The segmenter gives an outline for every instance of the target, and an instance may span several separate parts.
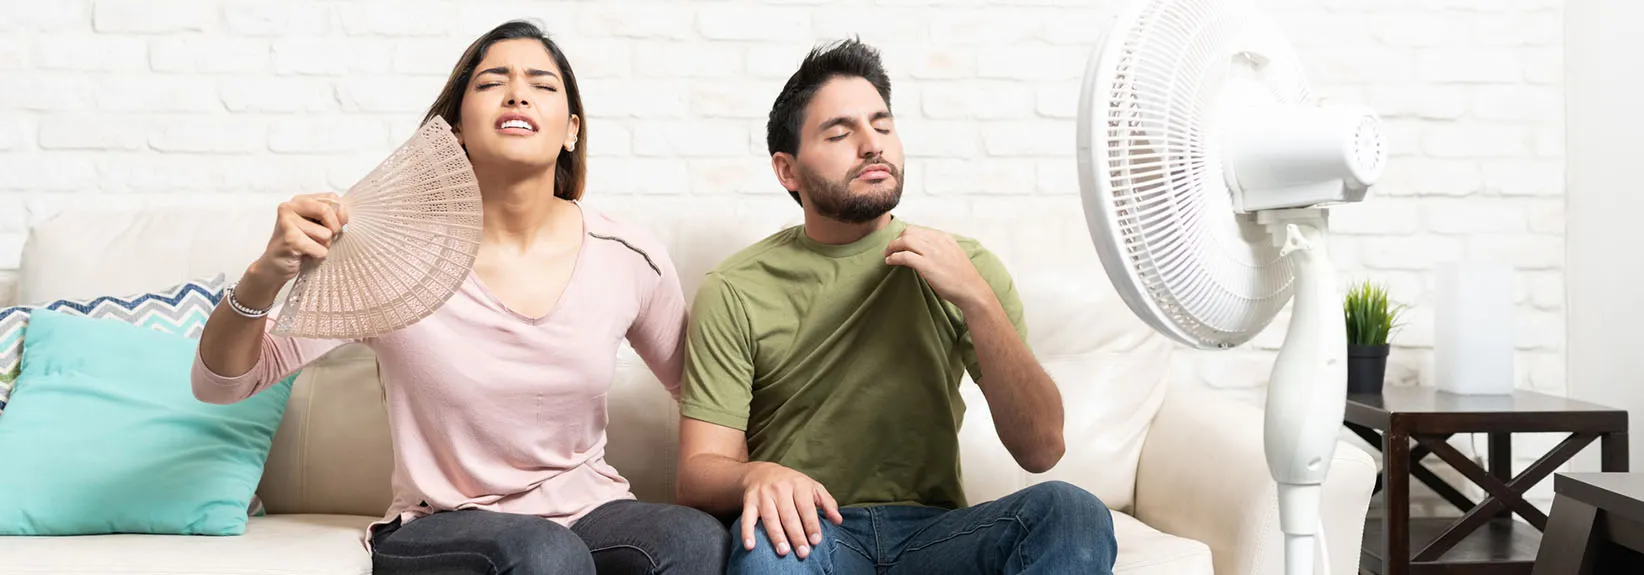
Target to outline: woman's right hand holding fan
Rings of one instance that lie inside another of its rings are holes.
[[[272,302],[279,289],[296,277],[307,259],[317,262],[326,258],[332,240],[348,222],[348,214],[337,193],[299,195],[279,205],[275,227],[265,251],[248,269],[236,291],[240,302],[252,307],[261,307]]]

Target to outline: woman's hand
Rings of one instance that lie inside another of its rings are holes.
[[[332,240],[348,222],[348,215],[337,193],[298,195],[278,207],[276,225],[265,251],[248,269],[245,279],[258,283],[243,292],[273,293],[297,276],[306,260],[321,261],[327,257]]]

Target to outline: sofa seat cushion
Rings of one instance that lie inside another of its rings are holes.
[[[367,575],[371,572],[370,557],[360,542],[365,528],[375,517],[336,515],[272,515],[251,518],[246,535],[223,537],[151,535],[109,535],[66,537],[0,537],[0,557],[5,557],[7,573],[31,574],[44,573],[82,575],[102,574],[231,575],[352,574]],[[1130,516],[1116,511],[1113,515],[1119,548],[1116,575],[1212,575],[1211,551],[1204,543],[1159,532]]]
[[[334,515],[272,515],[251,518],[244,536],[190,536],[129,534],[50,537],[0,537],[0,552],[6,573],[29,574],[112,575],[116,574],[173,575],[367,575],[371,573],[370,555],[361,543],[365,528],[377,517]]]
[[[1213,575],[1213,564],[1210,548],[1201,542],[1161,532],[1124,513],[1112,512],[1119,552],[1114,571],[1115,575]]]

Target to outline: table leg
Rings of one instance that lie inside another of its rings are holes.
[[[1416,445],[1409,452],[1409,473],[1415,479],[1426,485],[1438,495],[1464,513],[1477,505],[1451,485],[1439,477],[1421,462],[1430,452],[1425,445]],[[1379,451],[1383,449],[1383,437],[1378,432],[1367,427],[1347,423],[1346,426],[1357,435]],[[1372,489],[1372,495],[1380,493],[1384,487],[1383,476],[1378,474]],[[1451,434],[1443,434],[1440,439],[1447,439]]]
[[[1411,558],[1409,528],[1409,465],[1410,439],[1406,433],[1387,432],[1383,436],[1383,450],[1384,458],[1383,475],[1385,514],[1383,533],[1384,564],[1383,575],[1408,575]]]
[[[1601,472],[1625,472],[1629,470],[1629,450],[1627,432],[1615,432],[1601,436]]]
[[[1531,575],[1592,575],[1597,551],[1597,508],[1564,495],[1555,495],[1548,524],[1540,545]]]
[[[1488,444],[1487,448],[1488,452],[1487,460],[1489,474],[1499,479],[1504,483],[1509,482],[1512,478],[1512,450],[1511,435],[1507,433],[1489,433],[1487,436]],[[1495,516],[1499,518],[1510,518],[1514,512],[1504,506]]]

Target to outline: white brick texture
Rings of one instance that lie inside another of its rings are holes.
[[[74,197],[143,197],[161,194],[291,194],[345,187],[413,129],[470,39],[509,18],[536,18],[561,42],[575,66],[589,111],[590,193],[633,202],[652,196],[718,196],[778,206],[790,201],[773,183],[764,149],[764,117],[782,84],[812,44],[853,34],[883,49],[907,146],[907,199],[941,209],[1019,213],[1068,208],[1078,195],[1074,117],[1087,56],[1118,4],[1080,0],[881,0],[843,5],[817,0],[713,0],[561,2],[162,0],[0,1],[0,296],[8,294],[28,209]],[[1384,115],[1393,160],[1370,202],[1337,210],[1330,248],[1343,278],[1381,281],[1412,308],[1411,325],[1396,338],[1389,377],[1397,384],[1431,384],[1433,271],[1442,262],[1464,257],[1499,258],[1516,265],[1517,385],[1564,393],[1563,0],[1278,0],[1266,3],[1297,49],[1318,95],[1331,100],[1368,104]],[[1188,355],[1177,371],[1186,380],[1254,393],[1265,380],[1285,322],[1277,321],[1246,350]]]

